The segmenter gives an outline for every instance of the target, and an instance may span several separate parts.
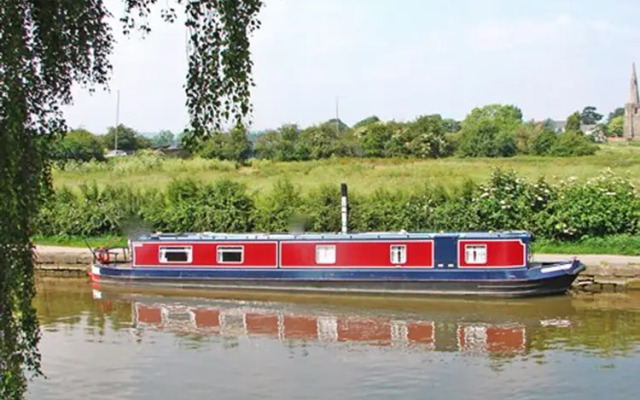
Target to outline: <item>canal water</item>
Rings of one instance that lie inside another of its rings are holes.
[[[640,293],[567,296],[526,300],[387,299],[382,297],[304,296],[195,292],[134,292],[92,288],[85,279],[39,278],[36,305],[42,328],[41,350],[45,377],[31,381],[28,399],[467,399],[471,398],[516,399],[640,399]]]

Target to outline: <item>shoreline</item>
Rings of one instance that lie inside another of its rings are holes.
[[[587,268],[581,273],[573,284],[573,288],[580,291],[601,292],[635,290],[640,290],[640,256],[600,255],[594,255],[590,254],[573,256],[564,254],[534,254],[533,261],[555,261],[577,257]],[[47,246],[36,245],[34,251],[36,259],[36,272],[48,276],[65,276],[72,277],[85,276],[92,260],[92,255],[88,248],[77,247]]]

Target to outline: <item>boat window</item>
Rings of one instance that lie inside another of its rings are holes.
[[[168,246],[166,247],[159,247],[159,259],[160,263],[192,263],[192,246]]]
[[[336,252],[335,245],[316,245],[316,264],[335,264],[336,260]]]
[[[391,264],[405,264],[406,262],[406,245],[391,245],[390,248],[390,256]]]
[[[487,264],[487,246],[483,244],[479,245],[473,244],[475,245],[465,245],[465,262],[468,264]]]
[[[217,263],[243,263],[243,256],[244,250],[243,246],[221,246],[217,248]]]

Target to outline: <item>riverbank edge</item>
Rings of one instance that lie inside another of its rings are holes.
[[[574,282],[573,288],[577,290],[594,292],[613,291],[640,290],[640,256],[598,255],[580,255],[572,256],[561,254],[534,254],[534,261],[554,261],[571,259],[576,257],[587,267]],[[35,249],[36,265],[36,271],[40,274],[47,276],[61,276],[76,277],[86,275],[93,256],[87,248],[52,246],[43,246],[37,245]]]

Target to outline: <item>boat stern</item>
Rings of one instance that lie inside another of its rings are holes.
[[[88,275],[90,278],[92,282],[96,282],[100,280],[102,265],[98,263],[94,262],[93,263],[92,262],[88,271]]]

